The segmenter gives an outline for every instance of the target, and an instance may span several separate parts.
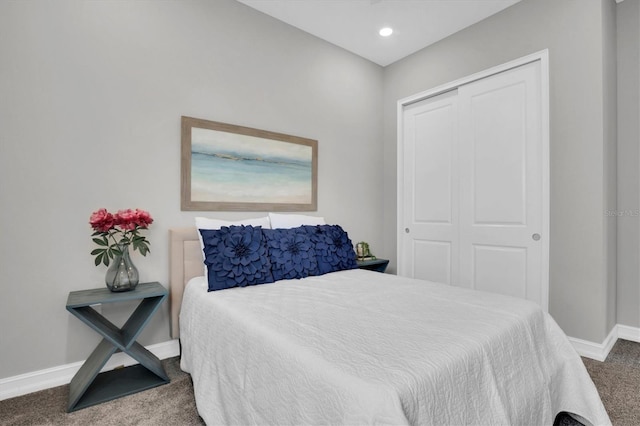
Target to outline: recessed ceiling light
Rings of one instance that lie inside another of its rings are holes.
[[[393,33],[393,29],[389,27],[385,27],[381,29],[380,28],[379,34],[384,37],[388,37],[389,36]]]

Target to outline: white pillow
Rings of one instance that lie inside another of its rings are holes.
[[[201,217],[195,217],[195,223],[201,248],[201,253],[203,257],[203,263],[205,259],[204,250],[204,244],[202,236],[199,231],[200,229],[209,230],[218,230],[225,226],[238,226],[242,225],[260,226],[264,229],[271,229],[270,221],[269,217],[265,217],[246,219],[235,221],[229,221],[217,219]],[[207,268],[205,264],[204,270],[205,272],[204,276],[207,277]]]
[[[269,213],[269,217],[272,229],[282,228],[287,229],[298,227],[304,225],[322,225],[326,224],[323,217],[297,214],[285,214]]]

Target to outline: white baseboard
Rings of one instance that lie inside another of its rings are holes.
[[[0,400],[6,399],[57,386],[68,384],[84,362],[82,361],[11,377],[0,380]],[[178,356],[180,352],[178,340],[169,341],[148,346],[145,348],[160,359],[164,359],[176,356]],[[129,366],[139,363],[123,352],[118,352],[112,356],[101,371],[108,371],[120,366]]]
[[[628,340],[640,343],[640,328],[633,327],[617,324],[601,344],[591,342],[576,338],[569,337],[569,340],[580,356],[590,358],[601,362],[605,360],[614,345],[618,339]]]
[[[617,326],[618,338],[622,339],[636,342],[640,343],[640,328],[626,326],[618,324]]]
[[[616,325],[605,339],[603,343],[600,344],[576,338],[569,337],[569,340],[580,356],[590,358],[599,361],[604,361],[613,346],[617,340],[617,327]]]

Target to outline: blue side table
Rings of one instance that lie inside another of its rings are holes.
[[[74,411],[164,384],[170,381],[159,359],[135,340],[167,296],[167,290],[158,282],[140,283],[135,290],[119,293],[112,292],[105,287],[94,289],[70,292],[67,300],[66,309],[102,336],[102,340],[72,379],[70,385],[68,412]],[[140,299],[139,304],[121,329],[117,327],[91,307],[91,305],[122,302]],[[116,350],[121,350],[139,362],[140,364],[124,368],[116,369],[98,374]]]

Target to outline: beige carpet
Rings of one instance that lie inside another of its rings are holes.
[[[190,375],[180,371],[178,357],[162,360],[165,369],[170,378],[171,383],[115,400],[69,413],[66,412],[69,392],[68,385],[53,388],[6,400],[0,402],[0,425],[62,425],[95,426],[146,425],[152,426],[163,425],[203,425],[204,423],[197,414]]]
[[[626,426],[640,425],[640,343],[623,340],[618,340],[604,363],[585,358],[583,360],[599,392],[604,405],[608,413],[613,425]]]
[[[68,386],[62,386],[6,400],[0,402],[0,425],[115,425],[204,425],[197,413],[190,376],[180,370],[178,357],[162,361],[172,383],[146,391],[71,413],[66,413],[68,394]],[[604,363],[584,358],[584,362],[599,391],[604,404],[614,425],[619,426],[640,425],[640,344],[627,341],[619,340]],[[566,419],[558,424],[567,425],[573,423]]]

